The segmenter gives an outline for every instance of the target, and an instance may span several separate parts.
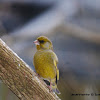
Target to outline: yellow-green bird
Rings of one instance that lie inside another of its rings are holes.
[[[61,94],[60,93],[57,87],[57,82],[59,79],[59,71],[57,67],[58,59],[56,55],[53,51],[53,47],[52,43],[48,38],[44,36],[41,36],[37,38],[38,39],[34,41],[34,42],[36,46],[37,50],[34,56],[33,61],[34,66],[37,74],[45,80],[48,80],[50,82],[50,86],[48,86],[50,91],[53,91],[57,93],[57,94]]]

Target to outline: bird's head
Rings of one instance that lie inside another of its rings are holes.
[[[42,50],[47,49],[53,49],[53,47],[52,43],[48,38],[44,36],[41,36],[37,38],[38,39],[34,41],[35,44],[37,48],[37,50],[44,49]]]

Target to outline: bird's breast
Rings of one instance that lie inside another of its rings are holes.
[[[53,58],[52,60],[53,55],[51,53],[53,52],[43,51],[37,51],[35,55],[34,56],[34,64],[36,71],[41,77],[46,78],[51,78],[51,79],[55,78],[56,74],[56,70],[53,63]]]

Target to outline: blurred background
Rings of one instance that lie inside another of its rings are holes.
[[[98,100],[100,99],[100,95],[99,96],[91,95],[92,94],[100,94],[100,86],[99,87],[100,81],[100,27],[100,0],[0,0],[0,38],[4,41],[5,41],[8,46],[15,52],[34,70],[33,61],[33,56],[36,51],[35,44],[34,46],[33,42],[38,36],[42,35],[46,36],[51,39],[52,43],[53,41],[54,50],[57,55],[59,59],[59,62],[58,67],[60,71],[60,79],[58,83],[58,87],[62,94],[58,96],[63,100]],[[0,80],[0,100],[19,100],[4,84]],[[81,96],[71,95],[74,94],[90,94],[89,96]]]

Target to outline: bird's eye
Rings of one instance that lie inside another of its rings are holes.
[[[43,43],[44,43],[44,40],[41,40],[38,42]]]

